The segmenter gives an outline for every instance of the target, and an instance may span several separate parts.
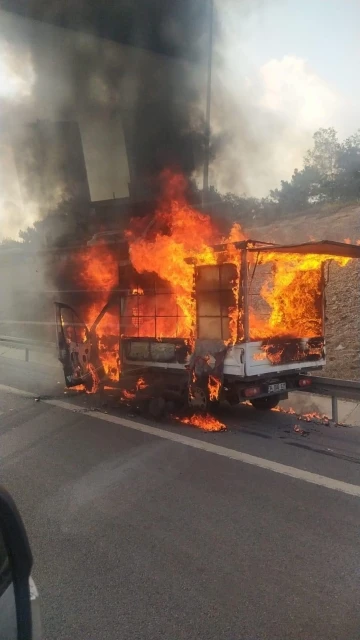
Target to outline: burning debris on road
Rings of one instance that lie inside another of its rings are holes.
[[[293,430],[296,433],[303,437],[306,437],[310,435],[310,431],[307,431],[302,428],[298,425],[294,425]]]
[[[191,426],[197,427],[204,431],[216,432],[223,431],[227,430],[226,426],[218,420],[209,414],[194,414],[190,417],[173,417],[177,420],[184,424],[187,424]]]
[[[301,413],[297,412],[291,407],[286,409],[279,406],[272,409],[272,411],[286,414],[296,416],[297,419],[308,423],[321,424],[325,426],[329,426],[332,425],[341,427],[346,425],[340,422],[336,423],[329,417],[325,414],[320,413],[316,411],[309,412],[305,413]]]

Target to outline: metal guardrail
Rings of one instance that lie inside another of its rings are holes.
[[[330,396],[332,403],[332,419],[334,422],[338,422],[338,399],[345,399],[360,402],[360,383],[356,381],[343,380],[339,379],[328,378],[317,376],[311,376],[312,380],[311,386],[302,390],[302,391],[319,395]]]
[[[30,351],[44,351],[51,352],[55,354],[57,347],[56,343],[50,342],[39,341],[30,339],[21,338],[9,336],[4,336],[0,335],[0,346],[2,345],[14,348],[23,349],[25,350],[25,361],[28,362],[29,360],[29,355]]]
[[[360,402],[360,382],[322,377],[318,376],[311,376],[312,382],[311,386],[300,389],[302,393],[312,393],[316,395],[331,397],[332,405],[332,419],[338,423],[338,399],[345,399]],[[23,348],[25,351],[25,361],[29,362],[29,351],[44,351],[51,352],[55,354],[57,350],[57,346],[55,342],[47,342],[8,336],[4,336],[0,335],[0,344],[15,348]]]
[[[355,400],[360,402],[360,382],[314,376],[312,376],[312,384],[308,391],[321,395],[333,396],[343,399]]]

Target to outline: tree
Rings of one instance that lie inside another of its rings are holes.
[[[338,196],[343,200],[360,199],[360,129],[356,133],[346,139],[339,148],[337,162],[338,166],[337,187]]]
[[[316,171],[319,175],[318,192],[312,194],[319,200],[334,200],[336,196],[336,186],[338,154],[340,149],[340,145],[337,138],[337,132],[333,127],[325,129],[321,128],[313,135],[314,144],[313,148],[308,151],[304,159],[304,169],[310,168]]]
[[[281,188],[270,191],[270,198],[273,202],[278,204],[281,212],[292,212],[305,209],[311,204],[319,188],[320,175],[318,170],[314,167],[306,166],[301,171],[295,169],[290,182],[286,181],[281,181]]]
[[[258,198],[245,196],[247,194],[239,195],[229,192],[222,194],[218,192],[212,185],[209,190],[209,205],[207,206],[207,210],[215,215],[219,216],[223,219],[225,224],[234,222],[249,223],[254,219],[261,209],[261,202]]]
[[[88,204],[79,204],[69,201],[62,201],[54,210],[49,212],[44,218],[34,222],[33,226],[29,227],[19,232],[19,236],[24,244],[31,244],[33,248],[60,247],[81,242],[90,234],[91,219]]]

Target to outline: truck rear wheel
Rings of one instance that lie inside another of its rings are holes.
[[[199,386],[193,386],[188,389],[188,405],[192,408],[194,408],[204,412],[207,411],[209,402],[209,396],[207,388],[203,388]]]
[[[280,400],[280,396],[276,395],[272,395],[274,396],[270,396],[261,398],[255,398],[251,400],[251,403],[254,408],[261,411],[270,410],[276,407],[278,404]]]

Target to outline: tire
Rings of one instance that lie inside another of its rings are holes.
[[[221,407],[221,403],[219,399],[215,399],[217,400],[210,401],[208,404],[208,408],[210,412],[211,413],[215,413],[215,414],[220,411]]]
[[[148,411],[150,415],[150,417],[157,420],[162,418],[165,412],[166,406],[166,402],[163,397],[159,396],[161,397],[156,397],[151,399],[148,406]]]
[[[280,396],[276,395],[272,395],[274,396],[269,396],[261,398],[255,398],[251,400],[251,403],[254,408],[258,410],[264,411],[274,409],[278,404],[280,400]]]
[[[195,409],[201,412],[205,412],[208,410],[209,402],[209,396],[207,388],[205,388],[198,386],[193,386],[188,389],[188,405],[191,409]]]

